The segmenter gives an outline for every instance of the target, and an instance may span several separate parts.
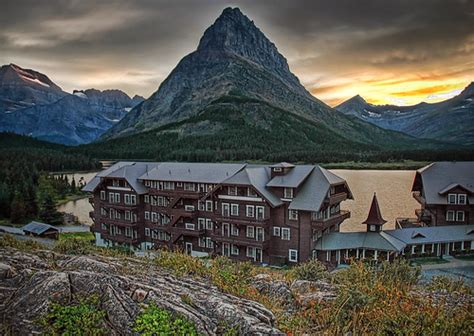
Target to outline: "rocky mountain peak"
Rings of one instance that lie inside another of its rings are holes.
[[[460,96],[465,97],[467,97],[474,96],[474,82],[471,82],[467,87],[463,89],[463,90],[460,94]]]
[[[276,47],[252,21],[237,8],[233,8],[227,7],[216,20],[203,34],[196,52],[217,51],[221,51],[242,57],[271,71],[279,76],[286,81],[288,81],[295,85],[300,85],[298,80],[290,71],[286,58],[279,53]]]

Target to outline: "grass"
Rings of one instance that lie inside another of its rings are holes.
[[[90,242],[90,241],[94,241],[95,237],[93,233],[89,232],[70,232],[66,233],[60,233],[59,238],[60,242],[62,240],[68,240],[75,239],[82,240]]]
[[[442,264],[448,263],[450,262],[446,260],[438,257],[421,257],[419,258],[414,258],[410,260],[410,263],[413,265],[423,265]]]
[[[366,170],[415,170],[425,166],[431,162],[423,161],[403,160],[405,161],[387,162],[357,162],[353,161],[334,163],[322,163],[321,166],[328,169],[343,169]]]
[[[474,254],[469,254],[471,255],[463,255],[455,256],[456,259],[465,260],[474,260]]]

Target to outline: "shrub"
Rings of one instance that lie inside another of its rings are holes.
[[[20,240],[9,234],[2,234],[0,237],[1,237],[0,242],[0,247],[10,247],[18,249],[24,251],[29,251],[34,250],[43,249],[46,247],[45,246],[33,240]]]
[[[133,330],[141,335],[147,336],[158,335],[191,335],[198,335],[195,325],[178,314],[174,314],[153,304],[147,307],[137,318],[134,325]]]
[[[453,279],[446,276],[435,276],[427,286],[427,290],[438,291],[445,291],[449,293],[457,292],[472,295],[474,294],[472,289],[463,282],[465,281],[461,278],[457,279]]]
[[[170,251],[162,250],[159,255],[155,260],[157,265],[164,268],[168,270],[176,276],[192,275],[204,277],[207,273],[206,271],[207,269],[203,261],[199,259],[186,254],[182,252],[174,252]]]
[[[291,268],[287,275],[289,279],[294,280],[296,279],[301,280],[315,281],[325,279],[327,278],[329,274],[326,267],[322,263],[317,260],[311,260],[306,262],[305,262]]]
[[[104,319],[106,314],[104,310],[99,309],[99,298],[94,295],[86,299],[78,299],[78,302],[68,305],[64,305],[57,303],[51,303],[47,313],[35,322],[42,327],[45,334],[54,335],[106,335],[106,331],[103,327]]]
[[[218,257],[213,259],[208,273],[211,278],[212,283],[225,292],[235,295],[244,296],[249,289],[249,282],[252,277],[256,275],[256,267],[249,262],[235,262],[226,257]]]
[[[68,239],[61,239],[55,243],[54,251],[65,254],[81,255],[88,254],[92,251],[93,247],[91,242],[82,239],[74,238]]]

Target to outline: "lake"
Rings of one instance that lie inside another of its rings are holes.
[[[376,192],[382,214],[387,223],[384,225],[384,229],[391,229],[395,228],[395,219],[398,217],[415,217],[414,211],[419,206],[412,196],[410,191],[413,181],[416,171],[364,170],[331,170],[332,172],[345,179],[348,183],[355,200],[348,200],[342,203],[342,209],[351,211],[351,218],[347,219],[341,226],[341,231],[362,231],[366,229],[365,225],[360,224],[365,220],[367,216],[374,191]],[[92,221],[89,217],[89,212],[93,210],[87,198],[71,201],[60,206],[57,210],[65,212],[72,213],[78,217],[80,222],[87,224],[92,225]],[[94,177],[96,173],[75,173],[73,174],[66,174],[70,180],[74,176],[77,183],[82,177],[86,183]]]

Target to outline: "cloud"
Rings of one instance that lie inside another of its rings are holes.
[[[101,89],[117,86],[131,94],[151,95],[182,57],[195,49],[203,32],[227,5],[239,6],[276,45],[288,60],[291,68],[312,93],[331,104],[358,94],[373,102],[389,102],[393,92],[413,91],[411,96],[405,96],[407,103],[458,88],[472,81],[473,72],[474,33],[471,27],[474,10],[474,1],[440,0],[405,0],[389,1],[367,0],[341,0],[332,2],[320,0],[273,0],[270,5],[268,1],[236,0],[231,1],[199,0],[168,1],[164,0],[111,0],[98,2],[90,0],[3,0],[0,15],[0,61],[4,63],[12,62],[45,72],[67,90],[94,85]],[[439,88],[438,92],[421,93],[424,87]],[[450,89],[441,88],[444,81],[449,81]]]

